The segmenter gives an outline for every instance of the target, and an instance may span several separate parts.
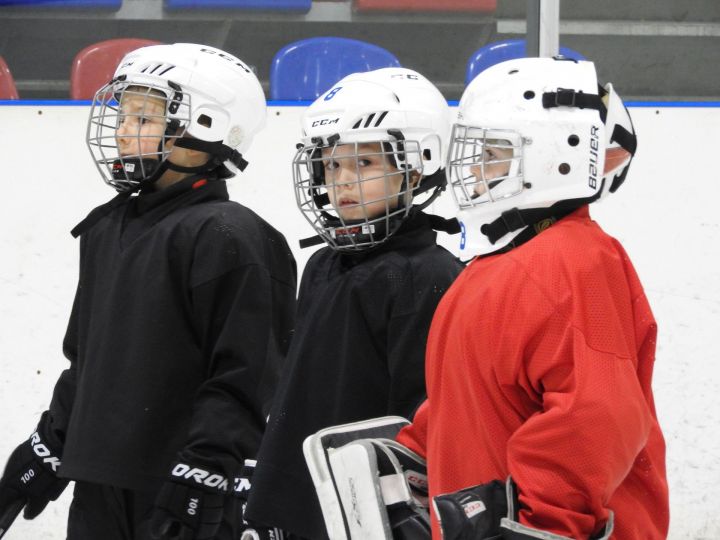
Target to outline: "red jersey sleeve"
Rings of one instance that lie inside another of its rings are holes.
[[[522,524],[574,538],[587,538],[596,532],[596,523],[606,523],[608,516],[607,502],[628,473],[637,455],[646,444],[653,419],[636,376],[632,359],[591,349],[579,329],[569,326],[543,338],[556,350],[542,352],[552,356],[554,366],[536,375],[535,379],[542,390],[543,409],[525,422],[508,441],[507,454],[509,472],[517,484],[522,509],[518,518]]]
[[[426,445],[427,441],[428,400],[425,400],[419,407],[414,416],[413,423],[403,428],[398,434],[396,438],[397,442],[407,447],[425,459],[427,455]]]
[[[527,391],[541,401],[541,409],[531,416],[512,434],[507,445],[507,468],[517,484],[521,508],[519,519],[522,524],[574,538],[589,538],[608,519],[611,497],[629,473],[636,459],[646,445],[656,419],[638,374],[644,364],[652,364],[656,327],[643,293],[630,284],[617,265],[609,265],[600,272],[574,272],[575,278],[568,281],[565,299],[555,303],[555,309],[528,339],[519,369],[526,374]],[[547,293],[546,284],[535,283]],[[652,342],[653,347],[644,347],[644,341]],[[650,357],[645,359],[643,351],[649,351]]]

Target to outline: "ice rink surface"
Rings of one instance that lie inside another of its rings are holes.
[[[625,184],[618,193],[592,209],[593,217],[625,246],[643,282],[660,328],[653,386],[659,418],[667,443],[667,463],[671,501],[670,539],[720,539],[720,372],[720,317],[720,183],[717,168],[720,108],[668,108],[632,107],[640,148]],[[113,192],[102,183],[84,144],[87,106],[0,106],[0,348],[0,465],[18,443],[30,435],[42,411],[48,406],[55,380],[67,364],[60,351],[77,279],[78,245],[68,232],[93,207],[112,198]],[[301,107],[270,107],[267,128],[258,137],[247,156],[250,166],[246,173],[230,182],[231,197],[252,208],[285,234],[294,250],[300,272],[312,251],[296,249],[298,239],[313,234],[295,206],[290,163],[298,136]],[[5,540],[64,540],[71,489],[32,523],[19,519]],[[434,210],[448,216],[453,214],[450,196],[445,194]],[[457,240],[445,237],[442,242],[453,250]]]

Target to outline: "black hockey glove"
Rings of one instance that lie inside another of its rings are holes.
[[[36,432],[29,439],[18,446],[13,452],[8,460],[4,473],[0,481],[0,515],[4,521],[11,521],[10,516],[20,504],[24,504],[24,519],[34,519],[43,511],[49,502],[57,499],[68,484],[67,480],[59,479],[56,475],[61,463],[57,440],[53,449],[47,435],[48,413],[44,412]]]
[[[433,503],[442,533],[443,540],[570,540],[569,538],[523,525],[518,522],[519,507],[516,486],[509,477],[505,484],[497,480],[484,484],[460,490],[455,492],[434,497]],[[610,518],[602,531],[590,538],[594,540],[608,540],[613,530],[613,515],[610,511]]]
[[[214,538],[221,524],[225,505],[229,491],[227,478],[222,474],[184,463],[177,463],[173,468],[169,479],[163,484],[156,499],[151,522],[151,531],[154,538],[166,540],[201,540]]]
[[[240,540],[285,540],[285,533],[280,529],[251,525],[245,519],[244,513],[252,485],[252,478],[256,464],[255,460],[246,459],[242,470],[239,477],[235,478],[234,483],[233,496],[237,502],[236,506],[238,514],[235,521],[237,523],[242,523],[242,532]]]
[[[487,540],[500,538],[500,527],[501,519],[507,516],[508,510],[506,495],[506,485],[496,480],[489,483],[463,489],[455,492],[434,497],[433,502],[444,540]]]

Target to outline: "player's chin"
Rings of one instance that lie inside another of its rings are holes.
[[[362,207],[350,209],[342,210],[342,209],[337,213],[341,219],[345,221],[351,221],[364,220],[368,218],[367,214]]]
[[[140,154],[137,148],[126,148],[120,147],[119,150],[119,157],[126,159],[129,158],[134,158],[139,156]]]

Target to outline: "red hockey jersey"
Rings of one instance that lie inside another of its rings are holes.
[[[612,509],[615,519],[614,540],[665,539],[669,520],[664,441],[656,416],[651,386],[656,340],[656,324],[633,266],[619,242],[605,234],[583,207],[511,252],[474,260],[446,293],[435,314],[428,339],[426,367],[428,398],[416,415],[414,423],[399,434],[398,440],[427,458],[431,497],[510,476],[517,483],[521,508],[519,521],[526,526],[573,538],[586,539],[603,528]],[[433,522],[433,538],[440,539],[437,521]]]

